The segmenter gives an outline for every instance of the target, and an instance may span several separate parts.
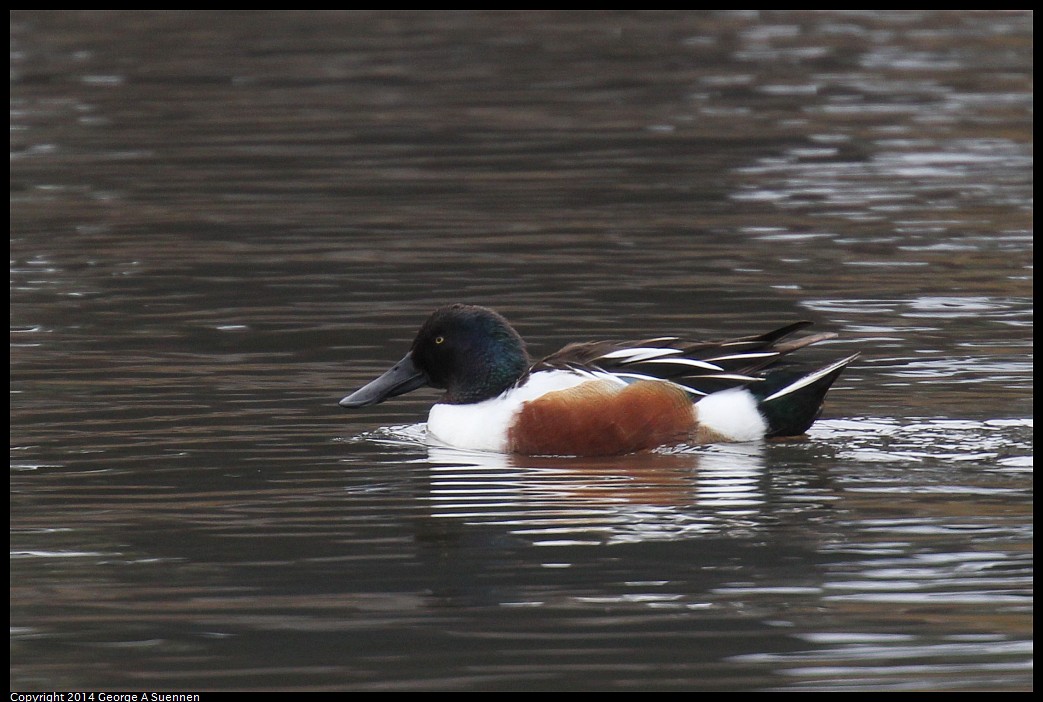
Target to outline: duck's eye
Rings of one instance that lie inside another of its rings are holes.
[[[435,345],[436,344],[440,344],[444,343],[445,339],[443,336],[437,336],[434,340]]]

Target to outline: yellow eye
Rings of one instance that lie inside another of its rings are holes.
[[[435,345],[436,344],[440,344],[444,343],[445,340],[443,336],[437,336],[434,340]]]

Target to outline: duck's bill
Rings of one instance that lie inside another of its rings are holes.
[[[382,402],[387,399],[410,392],[427,384],[427,377],[415,367],[409,353],[404,358],[379,377],[353,393],[340,400],[339,405],[345,408],[357,408],[369,406]]]

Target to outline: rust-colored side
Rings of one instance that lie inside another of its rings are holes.
[[[695,417],[691,400],[683,390],[672,384],[656,381],[638,381],[622,388],[610,381],[590,381],[570,389],[553,392],[524,404],[508,433],[508,445],[511,452],[532,455],[568,455],[591,456],[629,453],[683,441],[695,430]]]

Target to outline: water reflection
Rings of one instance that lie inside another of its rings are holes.
[[[1016,477],[1032,467],[1032,420],[955,420],[875,418],[821,421],[806,442],[680,447],[649,456],[577,461],[469,453],[424,445],[423,425],[397,426],[357,438],[413,453],[415,463],[429,470],[430,516],[482,534],[495,526],[532,545],[559,550],[542,556],[543,569],[578,568],[577,547],[618,548],[627,544],[674,543],[684,557],[701,563],[699,544],[743,543],[739,553],[757,543],[806,567],[783,578],[761,578],[754,568],[708,573],[704,582],[680,584],[691,571],[658,567],[659,578],[636,579],[590,594],[542,592],[524,586],[501,591],[503,605],[532,611],[619,607],[633,620],[663,612],[721,612],[737,606],[757,618],[759,612],[775,612],[762,626],[793,639],[784,651],[736,654],[728,659],[739,666],[765,666],[781,677],[774,686],[786,690],[933,689],[962,688],[960,677],[972,665],[986,685],[1004,685],[1004,676],[1031,672],[1032,554],[989,547],[1013,541],[1031,543],[1031,498]],[[924,620],[955,623],[959,632],[940,635],[919,631]],[[808,459],[820,466],[815,477],[791,468]]]
[[[492,454],[481,455],[440,448],[430,448],[432,515],[457,519],[470,523],[498,523],[532,539],[539,545],[634,542],[638,541],[693,538],[705,534],[716,534],[755,525],[757,508],[764,498],[758,494],[763,461],[759,444],[745,444],[732,448],[706,451],[699,455],[681,453],[594,460],[520,457]]]
[[[953,483],[935,467],[949,463],[979,465],[989,471],[1030,471],[1032,463],[1032,420],[933,420],[866,418],[857,420],[820,420],[807,441],[787,443],[759,442],[702,446],[676,446],[649,454],[593,459],[530,457],[470,451],[427,445],[423,424],[389,427],[357,437],[356,441],[381,443],[424,452],[416,461],[430,469],[430,505],[432,516],[457,520],[466,524],[498,524],[541,545],[585,543],[602,544],[748,534],[774,526],[779,504],[811,510],[869,493],[876,495],[891,493],[913,499],[917,495],[961,494],[969,490],[983,498],[1019,494],[1018,488]],[[886,473],[834,477],[824,484],[773,474],[773,465],[785,456],[790,461],[796,454],[855,464],[900,466],[903,472],[888,478]],[[925,467],[911,479],[905,471],[917,463]],[[886,521],[888,529],[900,529],[896,521]]]

